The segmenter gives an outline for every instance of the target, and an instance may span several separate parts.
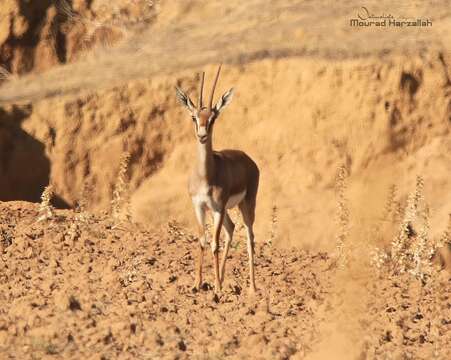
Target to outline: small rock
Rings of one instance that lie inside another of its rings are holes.
[[[219,296],[215,293],[213,297],[213,301],[216,303],[219,303]]]
[[[178,343],[178,348],[182,351],[186,351],[187,348],[186,345],[183,340],[180,340]]]
[[[152,258],[148,258],[145,262],[146,264],[151,265],[151,266],[155,264],[156,260],[155,258],[151,257]]]
[[[211,285],[205,282],[205,284],[204,282],[201,286],[201,288],[203,291],[207,291],[212,289]]]
[[[73,311],[81,310],[81,306],[79,301],[72,295],[69,298],[69,308],[72,312]]]

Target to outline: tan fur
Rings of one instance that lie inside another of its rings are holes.
[[[209,192],[215,201],[225,205],[230,196],[246,191],[246,198],[251,202],[256,196],[258,185],[259,171],[257,166],[253,160],[243,152],[238,150],[224,150],[222,151],[213,151],[211,162],[207,176],[200,175],[196,167],[191,176],[189,182],[189,192],[191,196],[196,195],[197,191],[203,184],[207,184],[209,188]]]
[[[207,210],[212,211],[214,224],[213,237],[211,245],[214,261],[215,285],[215,292],[220,292],[225,272],[225,266],[234,229],[234,225],[227,212],[227,208],[237,204],[242,214],[247,233],[247,249],[249,257],[250,285],[251,292],[255,292],[254,266],[254,240],[253,225],[255,218],[255,210],[259,179],[259,170],[255,162],[244,152],[237,150],[212,151],[212,136],[214,123],[220,112],[231,100],[233,93],[233,88],[223,95],[213,109],[211,105],[211,100],[208,108],[196,109],[191,100],[183,91],[177,88],[177,96],[182,104],[189,110],[193,119],[198,151],[197,162],[190,177],[188,189],[192,200],[199,226],[199,251],[194,288],[198,290],[202,285],[202,275],[203,253],[205,245],[205,215]],[[219,241],[221,229],[224,224],[226,235],[223,257],[219,268]],[[210,98],[212,97],[219,73],[219,68]],[[202,76],[200,87],[200,94],[202,94],[204,76]],[[201,98],[197,104],[202,104]]]

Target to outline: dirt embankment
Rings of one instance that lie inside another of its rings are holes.
[[[442,53],[430,53],[407,59],[403,57],[387,57],[383,63],[374,58],[331,62],[326,60],[299,58],[259,61],[239,66],[225,65],[219,84],[218,95],[234,85],[237,95],[216,124],[214,142],[216,148],[241,148],[255,158],[262,171],[260,192],[258,200],[257,234],[264,239],[273,229],[271,218],[277,216],[277,237],[283,245],[300,244],[323,248],[330,247],[333,236],[335,203],[333,187],[337,167],[344,163],[350,172],[349,199],[356,223],[367,225],[380,216],[390,184],[397,184],[401,196],[412,190],[417,174],[425,178],[425,193],[433,209],[431,227],[434,234],[444,231],[450,202],[450,142],[451,90],[449,77],[451,59]],[[174,76],[160,76],[74,97],[55,98],[26,105],[26,115],[21,121],[23,131],[40,143],[51,165],[48,176],[60,197],[70,205],[75,204],[84,182],[88,181],[94,188],[89,198],[92,209],[105,209],[109,204],[121,155],[125,150],[131,153],[130,172],[133,210],[136,219],[157,225],[165,224],[169,217],[189,225],[193,219],[186,190],[186,175],[195,160],[195,147],[191,121],[175,100],[174,85],[179,84],[195,98],[197,83],[195,73],[188,71]],[[5,116],[14,117],[14,113],[23,113],[21,106],[8,106],[3,109]],[[206,69],[210,77],[216,68],[209,65]],[[17,151],[19,144],[13,142],[9,151]],[[36,170],[41,165],[30,163]],[[35,186],[42,190],[42,181]]]

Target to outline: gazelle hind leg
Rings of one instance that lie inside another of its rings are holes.
[[[219,272],[219,242],[221,227],[222,227],[225,213],[225,209],[221,209],[220,211],[214,211],[213,214],[214,231],[211,246],[214,259],[215,284],[215,294],[219,294],[221,290],[221,284]]]
[[[256,288],[255,284],[254,265],[254,240],[253,225],[255,218],[255,206],[244,199],[239,205],[240,210],[242,214],[247,234],[247,248],[249,260],[250,285],[250,292],[255,294]]]
[[[201,205],[196,204],[194,205],[197,221],[198,221],[199,239],[198,257],[196,271],[195,280],[193,288],[196,290],[199,290],[202,284],[202,275],[203,259],[204,251],[206,244],[205,220],[205,207]]]
[[[225,269],[225,265],[227,258],[231,241],[232,241],[233,234],[235,226],[227,212],[225,212],[223,225],[226,232],[225,246],[224,247],[222,259],[220,269],[220,278],[221,284],[223,283],[224,279]]]

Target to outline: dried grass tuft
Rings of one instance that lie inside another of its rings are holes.
[[[80,194],[79,200],[77,204],[76,210],[77,214],[77,219],[81,222],[87,224],[91,218],[93,216],[89,213],[88,208],[88,200],[90,197],[92,191],[92,187],[88,181],[84,181]]]
[[[347,246],[346,241],[349,235],[350,227],[350,213],[348,205],[348,200],[346,196],[347,186],[348,172],[345,166],[340,166],[337,172],[335,183],[335,191],[337,199],[336,221],[337,223],[336,246],[337,252],[337,264],[341,267],[345,266],[349,260],[349,250]]]
[[[130,200],[129,183],[127,174],[130,158],[130,154],[127,152],[123,154],[120,164],[119,172],[113,193],[113,197],[111,203],[111,214],[115,222],[118,223],[124,221],[131,222]]]
[[[90,19],[87,17],[80,14],[73,10],[72,5],[66,0],[60,0],[57,5],[59,13],[65,16],[68,22],[74,24],[79,24],[84,28],[84,33],[81,45],[84,51],[89,50],[95,43],[100,34],[101,35],[99,40],[101,47],[110,47],[113,45],[115,38],[114,34],[119,34],[120,37],[126,35],[127,31],[126,27],[114,24],[110,21],[103,21],[95,19]],[[113,13],[117,18],[120,14],[113,11]],[[110,8],[108,12],[112,12]]]
[[[271,247],[273,245],[277,235],[278,217],[278,209],[276,205],[274,205],[271,210],[271,217],[270,222],[271,220],[271,225],[269,237],[267,243],[267,245]]]
[[[0,66],[0,81],[4,81],[13,80],[15,77],[15,75],[13,74],[4,67],[2,66]]]
[[[389,262],[390,260],[390,256],[385,250],[378,247],[376,247],[371,251],[370,256],[370,264],[375,267],[378,271],[379,272],[381,272]]]
[[[441,237],[437,245],[438,246],[443,246],[447,245],[451,246],[451,212],[448,217],[448,223],[447,227]]]
[[[74,241],[80,237],[82,230],[83,226],[89,225],[89,221],[92,219],[92,215],[87,211],[89,195],[91,191],[91,187],[86,180],[83,184],[79,199],[75,211],[75,215],[67,232],[70,240]]]
[[[91,19],[76,12],[71,4],[68,0],[59,0],[57,3],[58,12],[66,18],[69,23],[81,25],[84,31],[81,45],[85,52],[98,43],[104,48],[112,47],[117,40],[126,36],[129,32],[130,27],[139,23],[144,23],[149,21],[154,15],[154,2],[150,0],[139,0],[146,4],[147,10],[143,12],[143,16],[135,17],[132,18],[117,5],[106,1],[96,12],[96,19]],[[106,14],[109,18],[105,18]]]
[[[370,238],[375,239],[375,243],[382,243],[387,234],[387,229],[389,230],[401,219],[402,209],[398,200],[398,189],[393,183],[389,188],[386,201],[381,218],[376,223],[372,228],[369,234]],[[370,264],[378,270],[379,274],[389,262],[390,258],[390,254],[383,248],[376,247],[372,249],[370,256]]]
[[[402,206],[398,198],[398,189],[396,185],[392,184],[389,189],[382,219],[383,221],[392,222],[396,222],[400,220],[402,215]]]
[[[393,267],[393,271],[396,273],[403,273],[408,271],[412,259],[408,259],[411,252],[411,246],[413,242],[413,239],[416,235],[413,225],[417,217],[418,204],[422,197],[423,185],[422,179],[418,176],[415,191],[409,194],[402,221],[397,236],[392,240],[391,255],[391,259]]]
[[[54,189],[52,185],[48,185],[44,190],[41,196],[41,201],[38,212],[39,216],[37,221],[39,222],[44,221],[51,220],[54,216],[54,209],[51,203],[54,193]]]
[[[379,248],[375,248],[371,256],[371,263],[379,270],[387,269],[394,275],[408,273],[425,283],[428,279],[434,275],[433,262],[432,264],[433,257],[439,247],[441,246],[442,240],[434,240],[430,235],[430,210],[424,196],[424,180],[421,176],[417,176],[415,190],[409,194],[402,214],[398,232],[392,241],[390,252],[386,252]],[[384,210],[385,218],[394,221],[398,218],[397,210],[398,206],[386,205]],[[389,203],[397,204],[394,188],[392,187],[389,193]]]

